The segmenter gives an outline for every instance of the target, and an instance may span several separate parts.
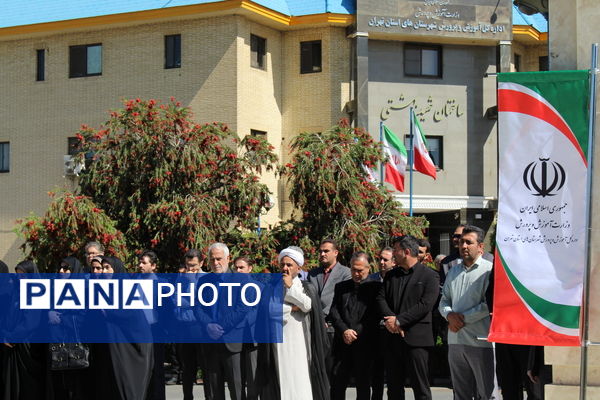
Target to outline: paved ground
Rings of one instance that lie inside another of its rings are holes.
[[[452,390],[447,388],[439,387],[432,387],[433,400],[452,400]],[[175,400],[183,398],[181,387],[180,385],[168,385],[166,391],[168,400]],[[204,399],[203,388],[201,385],[194,385],[194,398],[200,400]],[[349,388],[346,395],[346,399],[352,400],[356,399],[356,393],[354,388]],[[407,388],[406,393],[406,400],[413,400],[414,398],[411,388]],[[228,395],[226,399],[230,399]]]

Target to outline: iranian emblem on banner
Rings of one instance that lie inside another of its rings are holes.
[[[585,220],[588,137],[589,78],[588,71],[559,71],[555,72],[512,73],[498,74],[499,183],[495,265],[494,308],[488,341],[532,345],[580,345],[579,327],[585,265]]]

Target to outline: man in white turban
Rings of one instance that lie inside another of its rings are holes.
[[[283,302],[283,342],[275,344],[272,358],[275,364],[276,370],[273,375],[272,366],[267,364],[258,370],[267,376],[278,376],[277,388],[270,388],[267,395],[264,390],[261,398],[269,400],[320,400],[329,399],[329,384],[325,370],[325,358],[326,342],[325,324],[322,314],[320,300],[313,286],[307,282],[301,281],[298,276],[304,263],[303,251],[299,247],[292,246],[285,249],[279,254],[278,259],[282,276],[284,293]]]

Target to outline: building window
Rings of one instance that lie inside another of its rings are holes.
[[[255,35],[251,35],[251,66],[255,68],[265,69],[266,43],[266,39]]]
[[[251,136],[258,136],[264,138],[266,138],[268,132],[259,130],[251,129],[250,132]]]
[[[45,50],[43,49],[39,49],[37,50],[36,51],[36,81],[44,81],[45,79]]]
[[[426,146],[428,150],[430,156],[434,164],[438,170],[443,169],[443,136],[432,136],[426,135]],[[406,135],[404,139],[406,149],[410,151],[410,136]]]
[[[67,151],[67,155],[73,156],[76,155],[81,152],[81,144],[78,138],[76,137],[68,137]]]
[[[181,68],[181,34],[176,35],[169,35],[165,36],[165,69],[176,68]]]
[[[404,69],[405,75],[410,76],[437,77],[442,77],[442,50],[440,46],[423,45],[405,44],[404,49]]]
[[[515,53],[514,56],[514,67],[516,72],[522,71],[521,70],[521,55]]]
[[[0,172],[9,172],[10,168],[10,143],[8,142],[0,142]]]
[[[317,41],[309,41],[300,43],[300,73],[302,74],[320,72],[322,71],[322,52],[321,40]]]
[[[539,59],[539,71],[548,71],[549,69],[549,60],[548,56],[540,56]]]
[[[70,46],[69,52],[70,56],[70,68],[69,77],[71,78],[102,75],[102,44],[92,44],[90,45],[86,45]]]

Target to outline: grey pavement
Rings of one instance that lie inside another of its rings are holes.
[[[433,400],[452,400],[452,390],[444,387],[432,387],[432,394]],[[168,385],[166,388],[167,400],[173,400],[181,399],[183,398],[181,385]],[[202,385],[194,385],[194,399],[200,400],[204,399],[203,389]],[[346,395],[346,399],[352,400],[356,399],[356,392],[354,388],[348,388]],[[411,388],[406,388],[406,400],[415,400]],[[229,399],[228,394],[225,398]],[[386,398],[385,394],[383,398]]]

